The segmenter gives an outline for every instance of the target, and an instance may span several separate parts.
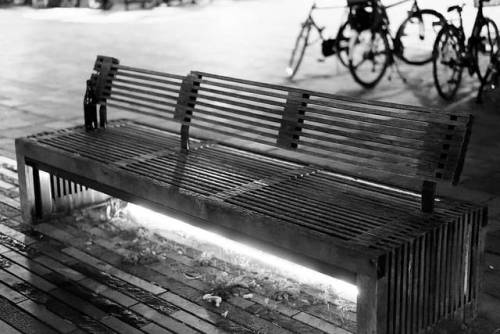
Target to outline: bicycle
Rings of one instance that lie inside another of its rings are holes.
[[[309,11],[306,20],[301,24],[301,28],[297,37],[286,70],[288,79],[292,79],[296,74],[301,64],[307,47],[321,40],[323,45],[323,46],[328,45],[329,50],[323,50],[324,56],[329,55],[336,54],[341,64],[347,66],[348,62],[347,49],[348,43],[350,39],[350,30],[348,22],[344,22],[340,27],[337,33],[335,40],[329,40],[324,37],[323,33],[324,27],[320,27],[314,20],[312,15],[315,10],[346,8],[343,6],[319,6],[314,2]],[[309,40],[312,28],[316,30],[318,38],[312,41]],[[332,41],[331,45],[326,43]],[[329,52],[326,55],[325,52]]]
[[[456,94],[461,82],[463,69],[468,68],[469,76],[476,74],[482,86],[485,82],[485,75],[489,65],[493,60],[498,48],[498,40],[499,32],[496,23],[492,20],[484,16],[483,9],[483,2],[487,2],[490,0],[479,0],[477,6],[478,8],[472,32],[466,43],[466,38],[463,26],[462,14],[463,6],[452,6],[448,8],[448,12],[458,11],[459,19],[458,27],[451,23],[446,23],[437,36],[434,46],[433,72],[434,82],[440,96],[446,100],[451,100]]]
[[[397,6],[410,0],[402,0],[388,6],[383,6],[380,0],[362,1],[357,0],[350,7],[349,22],[355,31],[349,44],[349,70],[355,81],[365,88],[372,88],[381,80],[389,66],[396,66],[397,73],[402,77],[395,61],[395,56],[407,63],[413,65],[421,65],[431,62],[433,58],[433,44],[439,25],[445,22],[444,16],[435,10],[429,9],[420,9],[417,0],[414,1],[406,19],[400,25],[394,38],[389,27],[389,21],[387,13],[387,9]]]
[[[476,99],[476,103],[482,103],[482,96],[485,91],[490,91],[496,89],[499,83],[500,79],[500,47],[494,54],[486,71],[484,76],[484,80],[481,83]],[[500,334],[500,329],[498,329],[499,333]]]

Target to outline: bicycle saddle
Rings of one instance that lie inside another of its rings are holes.
[[[456,5],[452,6],[450,6],[447,10],[447,12],[450,12],[455,10],[459,13],[461,13],[463,9],[463,4],[462,6]]]

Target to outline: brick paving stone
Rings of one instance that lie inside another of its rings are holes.
[[[44,255],[33,258],[33,261],[37,262],[44,265],[51,270],[56,272],[70,279],[75,281],[79,281],[85,279],[86,277],[80,273],[54,260]]]
[[[2,188],[4,190],[8,190],[13,188],[16,187],[16,186],[10,183],[8,183],[4,181],[1,178],[0,180],[0,188]]]
[[[198,332],[182,323],[164,314],[159,312],[148,306],[142,303],[133,306],[131,309],[138,313],[142,315],[146,318],[168,329],[175,333],[192,334],[197,334]]]
[[[40,320],[61,332],[66,334],[76,330],[76,326],[70,322],[60,317],[47,309],[44,305],[40,305],[30,300],[25,300],[17,305],[27,312],[35,316]]]
[[[0,320],[0,333],[5,334],[22,334],[21,332],[16,329],[5,322]]]
[[[301,312],[294,316],[293,318],[301,321],[311,326],[319,329],[327,333],[334,334],[350,334],[352,333],[344,329],[338,327],[319,318],[313,316],[303,312]]]
[[[0,233],[4,234],[12,238],[29,246],[29,245],[34,244],[37,240],[34,239],[30,237],[25,234],[0,224]]]
[[[0,165],[5,165],[13,168],[14,170],[17,166],[17,163],[15,159],[7,158],[9,157],[0,156]]]
[[[253,301],[257,303],[271,308],[277,311],[286,316],[292,317],[294,315],[300,312],[299,310],[293,309],[275,301],[260,295],[255,294],[252,298]]]
[[[0,202],[0,215],[5,217],[9,218],[20,215],[20,210],[14,208],[6,204]]]
[[[11,266],[5,269],[7,271],[35,286],[43,291],[47,292],[53,290],[57,288],[56,286],[48,281],[28,270],[16,264],[12,264]]]
[[[240,308],[245,309],[253,305],[255,305],[255,302],[251,301],[252,300],[241,298],[243,297],[235,296],[231,296],[228,298],[228,302]]]
[[[59,288],[54,290],[49,293],[54,296],[58,299],[68,304],[82,312],[97,320],[99,320],[106,316],[106,313],[88,302],[62,289]]]
[[[244,324],[251,322],[256,331],[261,330],[265,332],[273,332],[280,333],[278,332],[288,333],[285,329],[280,328],[265,320],[256,318],[252,319],[252,315],[248,313],[241,314],[243,311],[231,305],[227,306],[231,310],[229,317],[238,319],[237,323]],[[133,266],[121,266],[128,271],[133,268],[138,269],[131,271],[132,274],[150,279],[154,277],[149,274],[145,274],[147,271],[145,267],[135,265]],[[198,291],[191,301],[195,301],[200,305],[206,306],[207,302],[201,301],[202,292]],[[193,284],[193,281],[199,282],[206,290],[210,287],[201,281],[193,280],[187,280],[185,283]],[[244,330],[240,325],[235,324],[231,325],[232,321],[227,320],[228,324],[225,324],[224,328],[226,327],[241,328]],[[223,320],[219,317],[218,327],[224,327],[219,321]],[[218,312],[221,310],[213,308],[212,312]],[[116,251],[116,247],[112,247],[113,251]],[[178,277],[179,279],[184,280],[184,277]],[[168,286],[171,290],[171,285],[163,285]],[[159,282],[156,278],[155,276],[155,281]],[[181,290],[185,292],[185,289]]]
[[[107,298],[117,303],[126,307],[129,307],[133,305],[138,303],[138,301],[120,292],[110,288],[109,287],[94,280],[90,278],[86,278],[78,282],[83,286],[98,294],[102,295]]]
[[[0,193],[0,202],[9,206],[15,209],[20,211],[21,210],[21,206],[19,200],[16,200],[7,196],[2,193]]]
[[[48,274],[52,272],[52,270],[47,268],[46,267],[23,255],[19,253],[14,251],[10,251],[1,255],[16,263],[24,267],[37,274],[38,275],[43,276]]]
[[[47,334],[56,334],[57,332],[24,311],[10,303],[6,298],[0,297],[0,320],[5,322],[26,334],[38,334],[42,333]]]
[[[27,298],[21,294],[7,286],[7,285],[0,283],[0,296],[1,296],[16,304],[20,302],[25,301]]]
[[[17,180],[18,182],[18,176],[17,172],[11,170],[11,169],[4,167],[3,168],[0,164],[0,175],[6,176],[7,178],[16,182],[15,185],[18,185]]]
[[[140,334],[144,333],[142,331],[131,326],[127,324],[113,316],[106,316],[101,319],[101,322],[120,333]]]
[[[150,292],[154,294],[160,294],[166,291],[165,289],[122,271],[106,263],[104,263],[98,259],[87,254],[77,249],[72,247],[64,248],[63,252],[68,255],[74,256],[83,262],[91,265],[99,269],[107,272],[131,284],[135,285],[140,288]]]
[[[11,249],[6,247],[2,245],[0,245],[0,254],[11,251]]]
[[[215,325],[220,319],[220,315],[213,312],[209,311],[205,308],[194,303],[180,296],[170,292],[165,292],[159,296],[164,299],[190,313],[194,314],[198,317],[207,321]]]
[[[143,331],[149,334],[173,334],[175,333],[168,330],[153,323],[151,323],[141,328]]]
[[[178,320],[183,322],[207,334],[218,334],[229,333],[213,325],[208,323],[193,315],[183,311],[176,311],[171,316]]]

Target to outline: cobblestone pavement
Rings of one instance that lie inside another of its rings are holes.
[[[442,189],[441,193],[488,204],[490,208],[490,231],[488,235],[485,291],[482,304],[483,315],[493,321],[500,321],[500,190],[500,113],[498,109],[500,94],[493,92],[488,95],[484,104],[478,105],[473,102],[476,87],[472,79],[466,78],[455,102],[448,104],[438,98],[433,86],[430,66],[411,67],[401,64],[401,69],[407,80],[406,84],[393,72],[389,81],[387,77],[374,89],[366,91],[359,88],[344,69],[333,58],[319,64],[316,60],[319,53],[318,47],[308,50],[304,63],[295,81],[289,82],[284,79],[284,68],[300,22],[304,19],[308,3],[300,1],[278,0],[217,0],[200,6],[164,7],[148,11],[139,10],[124,12],[119,5],[108,13],[83,9],[52,9],[36,11],[28,8],[0,8],[0,156],[14,158],[13,138],[31,133],[81,124],[84,84],[89,75],[96,54],[103,54],[117,57],[125,64],[184,74],[191,70],[199,70],[353,96],[440,108],[453,108],[471,111],[475,117],[471,142],[461,183],[458,189]],[[2,167],[3,177],[0,181],[0,219],[19,222],[15,178],[10,169]],[[318,13],[318,21],[328,26],[327,35],[335,31],[343,15],[342,9]],[[25,313],[38,314],[30,298],[25,304]],[[432,4],[442,10],[448,3],[423,0],[423,7]],[[468,27],[473,18],[474,10],[469,6],[464,15]],[[393,9],[392,16],[400,18],[407,8],[403,6]],[[488,15],[500,19],[499,8],[488,8]]]

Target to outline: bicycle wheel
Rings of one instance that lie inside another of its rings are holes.
[[[464,46],[457,28],[450,25],[445,25],[437,35],[433,50],[433,72],[434,82],[440,96],[446,100],[450,100],[455,96],[461,81],[463,68],[461,65],[460,56],[464,50]]]
[[[308,45],[308,40],[311,28],[308,20],[303,24],[298,36],[293,49],[291,55],[286,71],[288,79],[292,79],[296,74],[304,56],[305,50]]]
[[[389,43],[385,33],[378,31],[365,30],[352,37],[349,46],[349,69],[352,76],[357,83],[366,88],[372,88],[379,82],[385,73],[390,61],[391,53]]]
[[[413,13],[403,21],[398,30],[394,42],[396,55],[408,64],[417,65],[422,65],[432,61],[432,53],[435,40],[438,32],[445,23],[444,17],[436,11],[428,9],[424,9]]]
[[[487,17],[477,31],[479,31],[479,34],[472,45],[472,54],[476,62],[476,67],[475,69],[479,80],[483,81],[484,78],[489,65],[493,57],[498,49],[498,38],[499,34],[498,29],[494,21],[488,18]]]
[[[336,37],[335,46],[337,57],[342,65],[348,67],[349,61],[349,57],[348,53],[349,49],[349,42],[354,32],[351,28],[349,22],[345,22],[339,29]]]

